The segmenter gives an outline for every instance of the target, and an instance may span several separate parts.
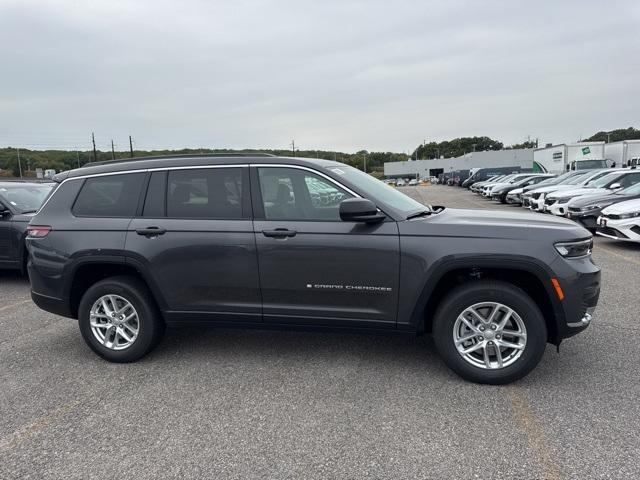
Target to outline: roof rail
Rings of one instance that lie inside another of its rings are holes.
[[[124,158],[112,160],[89,162],[81,166],[81,168],[105,165],[115,164],[134,161],[164,159],[179,158],[188,158],[227,157],[275,157],[276,155],[265,153],[257,152],[255,153],[206,153],[184,154],[174,154]]]

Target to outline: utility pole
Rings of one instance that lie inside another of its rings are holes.
[[[20,155],[20,151],[18,147],[17,150],[17,158],[18,162],[19,172],[20,179],[24,178],[23,177],[21,165]]]
[[[111,139],[112,155],[112,160],[115,160],[115,156],[114,145],[113,139]]]
[[[95,139],[94,132],[92,132],[93,153],[93,158],[94,162],[97,161],[97,157]]]
[[[132,138],[130,134],[129,136],[130,152],[130,156],[132,159],[134,155],[133,153]]]
[[[367,153],[363,154],[364,164],[364,170],[363,170],[365,174],[367,172],[366,163],[366,154]]]
[[[474,143],[472,145],[473,148],[473,152],[477,151],[476,150],[476,145],[478,144]]]
[[[293,139],[291,143],[293,155],[294,157],[296,156],[295,149],[295,142]]]
[[[611,133],[607,133],[607,143],[610,143],[610,139]]]
[[[80,168],[80,161],[79,152],[80,151],[76,150],[77,158],[77,167]]]

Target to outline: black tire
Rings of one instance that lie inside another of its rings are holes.
[[[436,347],[446,365],[464,379],[480,384],[507,384],[525,376],[541,361],[547,342],[547,330],[543,315],[534,301],[521,289],[509,283],[498,281],[483,281],[471,281],[456,288],[447,295],[440,304],[435,315],[433,327],[433,335]],[[519,315],[525,326],[527,334],[526,345],[520,357],[512,364],[499,369],[486,369],[478,367],[466,361],[456,348],[453,337],[454,326],[458,316],[467,308],[479,302],[498,302],[511,308]]]
[[[97,354],[108,361],[118,363],[126,363],[136,361],[151,351],[161,340],[165,330],[165,324],[154,300],[146,285],[141,281],[133,277],[119,276],[105,279],[91,286],[83,296],[80,303],[78,313],[78,319],[80,331],[87,345]],[[101,297],[110,294],[117,295],[124,298],[131,303],[138,313],[139,325],[139,331],[137,337],[132,345],[122,350],[113,350],[104,346],[93,335],[90,324],[90,311],[94,303]]]

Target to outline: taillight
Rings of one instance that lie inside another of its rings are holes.
[[[52,230],[50,226],[29,225],[27,228],[27,233],[28,237],[33,238],[42,238],[47,236],[50,232]]]

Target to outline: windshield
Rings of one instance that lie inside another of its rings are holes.
[[[598,188],[605,187],[609,183],[617,178],[619,178],[622,174],[618,172],[614,173],[610,173],[603,176],[599,178],[595,181],[591,181],[587,186],[594,188]]]
[[[631,186],[617,192],[617,194],[624,195],[640,195],[640,183]]]
[[[583,182],[588,178],[590,178],[590,174],[589,173],[585,173],[583,174],[577,175],[564,182],[561,183],[564,185],[577,185]]]
[[[14,185],[6,185],[0,186],[0,199],[21,213],[36,211],[41,205],[54,185],[52,184],[21,184],[17,183]]]
[[[330,171],[345,179],[359,188],[394,208],[400,211],[406,216],[417,212],[431,210],[398,190],[353,167],[345,165],[337,167],[327,167]]]

